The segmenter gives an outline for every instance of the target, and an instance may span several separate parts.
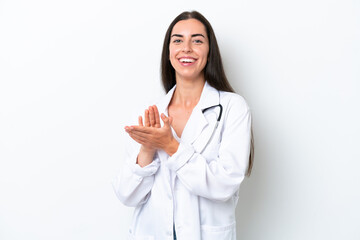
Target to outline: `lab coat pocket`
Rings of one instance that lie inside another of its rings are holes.
[[[231,223],[232,224],[222,226],[218,226],[202,225],[201,228],[201,233],[202,239],[207,240],[235,240],[236,238],[236,232],[235,234],[236,229],[235,228],[236,224],[235,222]]]

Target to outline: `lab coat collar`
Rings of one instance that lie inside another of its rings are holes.
[[[181,141],[192,144],[200,135],[203,130],[209,123],[208,119],[204,115],[202,111],[205,108],[219,104],[219,95],[217,90],[211,86],[206,82],[205,83],[201,95],[200,99],[198,103],[194,108],[190,117],[184,129],[181,137]],[[164,113],[168,116],[168,106],[171,100],[176,87],[176,84],[167,94],[158,105],[159,111]],[[216,123],[216,119],[211,121],[212,125]]]

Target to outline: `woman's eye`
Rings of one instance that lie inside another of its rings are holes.
[[[175,43],[180,43],[182,41],[180,39],[176,39],[172,42]]]
[[[197,44],[200,44],[204,42],[201,40],[197,40],[199,39],[193,41]]]

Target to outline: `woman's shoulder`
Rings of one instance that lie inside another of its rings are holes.
[[[249,106],[245,98],[241,95],[237,93],[232,92],[220,91],[220,102],[229,106],[229,108],[235,107],[236,108],[243,108],[249,110]]]

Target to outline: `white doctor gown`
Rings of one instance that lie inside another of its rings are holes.
[[[180,144],[176,153],[171,156],[161,150],[157,151],[152,163],[142,168],[136,164],[137,155],[141,146],[133,141],[127,152],[126,160],[121,172],[113,184],[117,196],[124,205],[135,207],[133,220],[129,230],[129,239],[145,240],[173,240],[173,226],[175,226],[177,240],[236,240],[236,228],[235,209],[238,199],[239,188],[247,170],[250,150],[251,126],[251,117],[249,108],[244,98],[234,93],[218,91],[206,82],[202,91],[201,98],[193,111],[183,131],[181,139],[177,138],[175,132],[172,132]],[[159,112],[167,114],[167,109],[176,85],[157,105]],[[208,141],[212,134],[220,111],[219,107],[210,108],[203,113],[202,109],[219,104],[223,106],[222,116],[210,142]]]

